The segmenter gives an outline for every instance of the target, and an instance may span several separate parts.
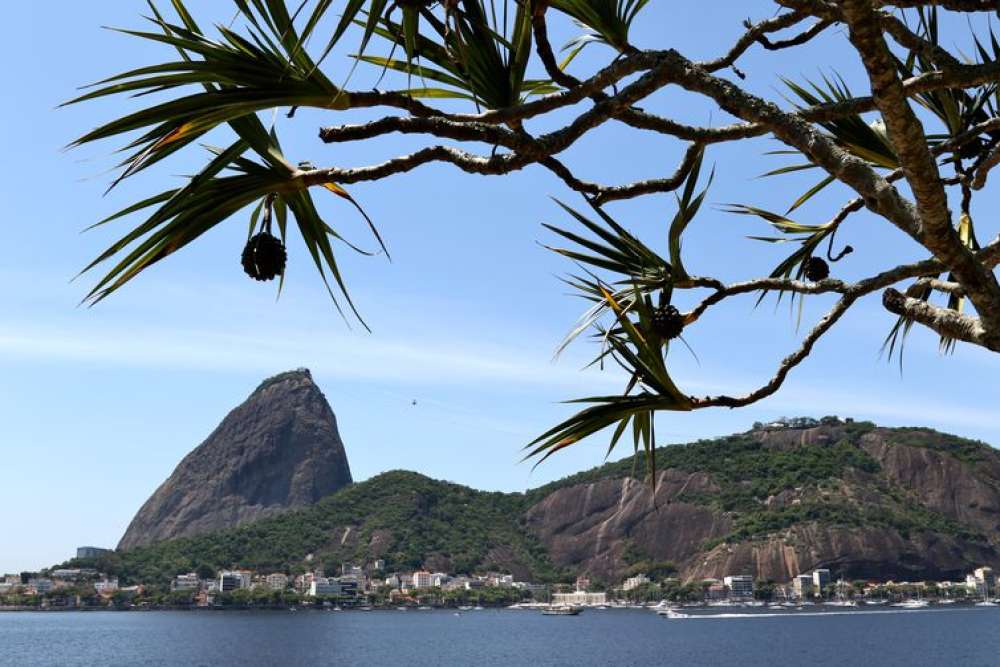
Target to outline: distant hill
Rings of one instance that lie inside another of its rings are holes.
[[[402,471],[389,472],[340,490],[311,506],[208,535],[172,540],[109,555],[100,565],[130,580],[162,582],[179,571],[240,566],[261,570],[301,571],[323,563],[329,571],[344,562],[364,563],[382,557],[391,571],[422,567],[459,573],[498,569],[541,582],[583,574],[611,583],[629,572],[675,569],[685,579],[748,573],[780,581],[816,567],[829,567],[837,577],[893,579],[957,578],[982,563],[1000,569],[1000,453],[985,444],[921,428],[882,428],[870,423],[830,421],[808,428],[760,428],[734,436],[658,448],[655,499],[648,482],[633,476],[645,463],[629,458],[601,466],[522,494],[488,493]]]
[[[333,412],[308,371],[300,368],[265,380],[246,401],[229,413],[207,439],[184,458],[171,475],[141,507],[118,545],[120,549],[128,549],[172,538],[218,531],[298,507],[307,506],[351,483],[351,473]]]

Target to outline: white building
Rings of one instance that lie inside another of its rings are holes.
[[[724,577],[724,584],[728,589],[731,597],[742,598],[752,598],[754,594],[754,581],[752,575],[732,575]]]
[[[325,596],[340,596],[341,592],[340,582],[334,578],[315,577],[310,585],[308,595],[312,597]]]
[[[117,577],[100,581],[94,583],[95,590],[100,594],[112,593],[118,590],[119,586],[119,581]]]
[[[412,574],[412,588],[419,589],[430,588],[432,585],[431,573],[426,571],[417,571]]]
[[[966,586],[970,593],[978,597],[986,598],[996,594],[997,590],[996,583],[996,578],[991,568],[985,566],[976,569],[972,574],[966,576]]]
[[[269,589],[273,591],[285,591],[288,587],[288,577],[282,573],[273,573],[265,576],[265,581]]]
[[[808,574],[799,574],[793,580],[793,588],[795,596],[800,599],[805,598],[812,597],[813,593],[813,576]]]
[[[200,589],[200,580],[196,573],[190,573],[178,575],[171,581],[170,587],[171,591],[196,591]]]
[[[592,592],[577,591],[570,593],[556,593],[552,595],[552,605],[589,606],[603,605],[607,603],[606,592]]]
[[[434,587],[444,587],[448,582],[451,578],[448,574],[439,572],[431,573],[431,585]]]
[[[638,575],[628,578],[624,581],[622,588],[623,591],[630,591],[650,583],[650,579],[644,574],[638,574]]]
[[[812,574],[814,591],[818,595],[824,595],[826,588],[832,581],[830,571],[829,569],[815,569]]]

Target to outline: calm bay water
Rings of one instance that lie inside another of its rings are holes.
[[[1000,665],[1000,607],[929,610],[829,614],[791,617],[664,619],[642,610],[589,610],[576,617],[543,616],[533,611],[491,610],[466,612],[458,616],[449,611],[297,612],[121,612],[0,613],[0,665],[315,665],[338,664],[411,666],[464,665],[484,666],[683,665]]]

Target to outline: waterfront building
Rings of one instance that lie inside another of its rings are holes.
[[[171,582],[170,587],[170,591],[196,591],[200,589],[200,580],[197,574],[193,572],[175,576]]]
[[[832,582],[830,571],[829,569],[817,569],[812,572],[813,582],[813,587],[815,595],[824,595],[827,586]]]
[[[730,597],[741,598],[752,598],[754,594],[754,581],[752,575],[731,575],[724,577],[724,584],[728,588]]]
[[[793,580],[793,588],[795,597],[801,599],[812,597],[813,593],[813,588],[814,576],[807,574],[799,574]]]
[[[274,591],[283,591],[287,589],[288,585],[288,576],[282,573],[273,573],[266,576],[265,580],[267,587]]]
[[[724,600],[727,596],[727,586],[722,582],[716,580],[705,589],[705,598],[709,600]]]
[[[310,584],[308,595],[312,597],[325,596],[340,596],[342,592],[340,581],[334,578],[315,577]]]
[[[106,554],[111,553],[112,550],[104,548],[100,548],[91,546],[83,546],[76,549],[76,557],[80,559],[89,558],[96,558]]]
[[[588,591],[591,585],[591,581],[588,577],[580,575],[576,580],[575,585],[577,591]]]
[[[509,587],[513,585],[513,575],[497,573],[490,573],[486,579],[486,584],[490,586],[499,587]]]
[[[396,574],[393,574],[385,578],[385,585],[393,589],[399,589],[401,585],[400,577]]]
[[[426,571],[417,571],[412,574],[412,584],[413,588],[418,589],[431,588],[431,573]]]
[[[230,592],[234,590],[246,589],[250,588],[252,573],[245,571],[222,571],[219,576],[219,581],[218,590],[221,592]]]
[[[555,593],[552,597],[552,604],[558,606],[603,605],[607,603],[606,592],[593,592],[575,591],[568,593]]]
[[[529,592],[534,600],[544,600],[547,596],[548,590],[548,586],[544,584],[538,584],[526,582],[514,582],[513,587],[523,591]]]
[[[992,568],[984,566],[976,569],[972,574],[967,575],[966,580],[966,586],[970,594],[979,597],[986,598],[996,594],[997,590],[996,583],[996,578],[993,572]]]
[[[33,589],[36,593],[41,594],[49,592],[53,587],[53,580],[46,578],[31,578],[27,583],[28,589]]]
[[[113,593],[119,589],[119,581],[117,577],[98,581],[94,583],[94,587],[97,593],[103,595],[107,595]]]
[[[431,574],[431,585],[434,587],[443,587],[449,582],[451,578],[448,574],[440,572],[436,572]]]
[[[630,591],[650,583],[650,579],[645,574],[641,573],[626,579],[622,587],[622,591]]]
[[[339,578],[338,583],[340,590],[340,595],[347,597],[356,597],[363,588],[363,580],[353,575],[346,575]]]

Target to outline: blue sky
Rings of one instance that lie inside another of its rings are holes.
[[[111,143],[63,153],[62,145],[132,104],[121,100],[55,110],[80,84],[168,56],[167,51],[100,29],[100,25],[139,26],[144,2],[63,3],[58,12],[37,3],[13,3],[6,47],[20,64],[7,70],[6,89],[20,91],[0,107],[5,250],[0,256],[0,435],[1,572],[32,568],[63,560],[80,544],[114,546],[136,509],[194,446],[266,376],[298,366],[309,367],[335,410],[356,480],[399,467],[485,489],[522,490],[600,462],[607,438],[597,436],[535,469],[518,461],[523,444],[571,412],[559,400],[620,388],[619,376],[578,371],[592,350],[580,344],[553,363],[553,351],[579,313],[580,302],[566,297],[556,277],[569,267],[538,244],[551,241],[540,222],[567,222],[549,196],[580,203],[546,172],[535,167],[502,179],[469,176],[445,166],[429,166],[384,182],[351,187],[387,239],[394,261],[340,253],[354,298],[375,332],[347,329],[330,303],[299,241],[292,241],[286,290],[278,302],[273,287],[248,280],[238,265],[248,217],[243,213],[94,309],[76,307],[96,275],[69,280],[123,228],[81,233],[82,228],[140,196],[160,191],[197,167],[205,157],[193,150],[101,197],[109,179]],[[918,331],[910,339],[904,374],[877,355],[892,320],[874,298],[856,307],[774,397],[750,408],[663,416],[657,426],[663,444],[726,434],[778,415],[849,415],[891,425],[920,424],[999,443],[994,379],[1000,358],[964,346],[942,358],[935,337]],[[766,228],[719,208],[739,201],[781,211],[817,177],[813,173],[760,181],[758,174],[785,163],[764,153],[777,145],[765,138],[745,145],[714,147],[706,159],[718,169],[707,207],[684,242],[688,269],[732,280],[766,274],[787,250],[744,239]],[[765,381],[799,338],[787,308],[746,298],[711,313],[686,333],[701,363],[678,347],[669,360],[679,385],[692,393],[743,392]],[[653,2],[633,41],[650,47],[668,44],[693,57],[713,57],[729,47],[746,15],[765,19],[772,3],[715,2],[712,16]],[[617,183],[672,172],[684,148],[668,138],[643,136],[610,123],[563,156],[586,178]],[[414,138],[387,137],[371,143],[324,146],[314,137],[319,124],[360,121],[365,115],[300,112],[293,121],[277,120],[289,156],[326,167],[375,163],[421,144]],[[858,62],[844,56],[845,35],[833,30],[793,57],[754,50],[740,63],[752,91],[776,97],[781,73],[801,80],[833,66],[860,90]],[[840,234],[858,250],[835,269],[844,278],[865,276],[881,263],[920,258],[919,251],[882,220],[860,213]],[[661,241],[674,210],[670,195],[609,206],[610,213],[651,242]],[[648,100],[646,107],[693,123],[725,123],[728,118],[699,99],[667,89]],[[328,221],[354,239],[366,240],[358,216],[339,199],[316,195]],[[801,210],[802,221],[825,221],[844,203],[846,191],[832,189]],[[232,17],[229,0],[198,1],[198,11],[223,21]],[[803,322],[815,320],[830,300],[808,299]],[[608,56],[596,50],[579,61],[578,75]],[[352,82],[358,88],[374,84],[375,73],[361,69]],[[995,195],[979,196],[976,212],[995,209]],[[331,72],[347,72],[343,52],[330,60]]]

